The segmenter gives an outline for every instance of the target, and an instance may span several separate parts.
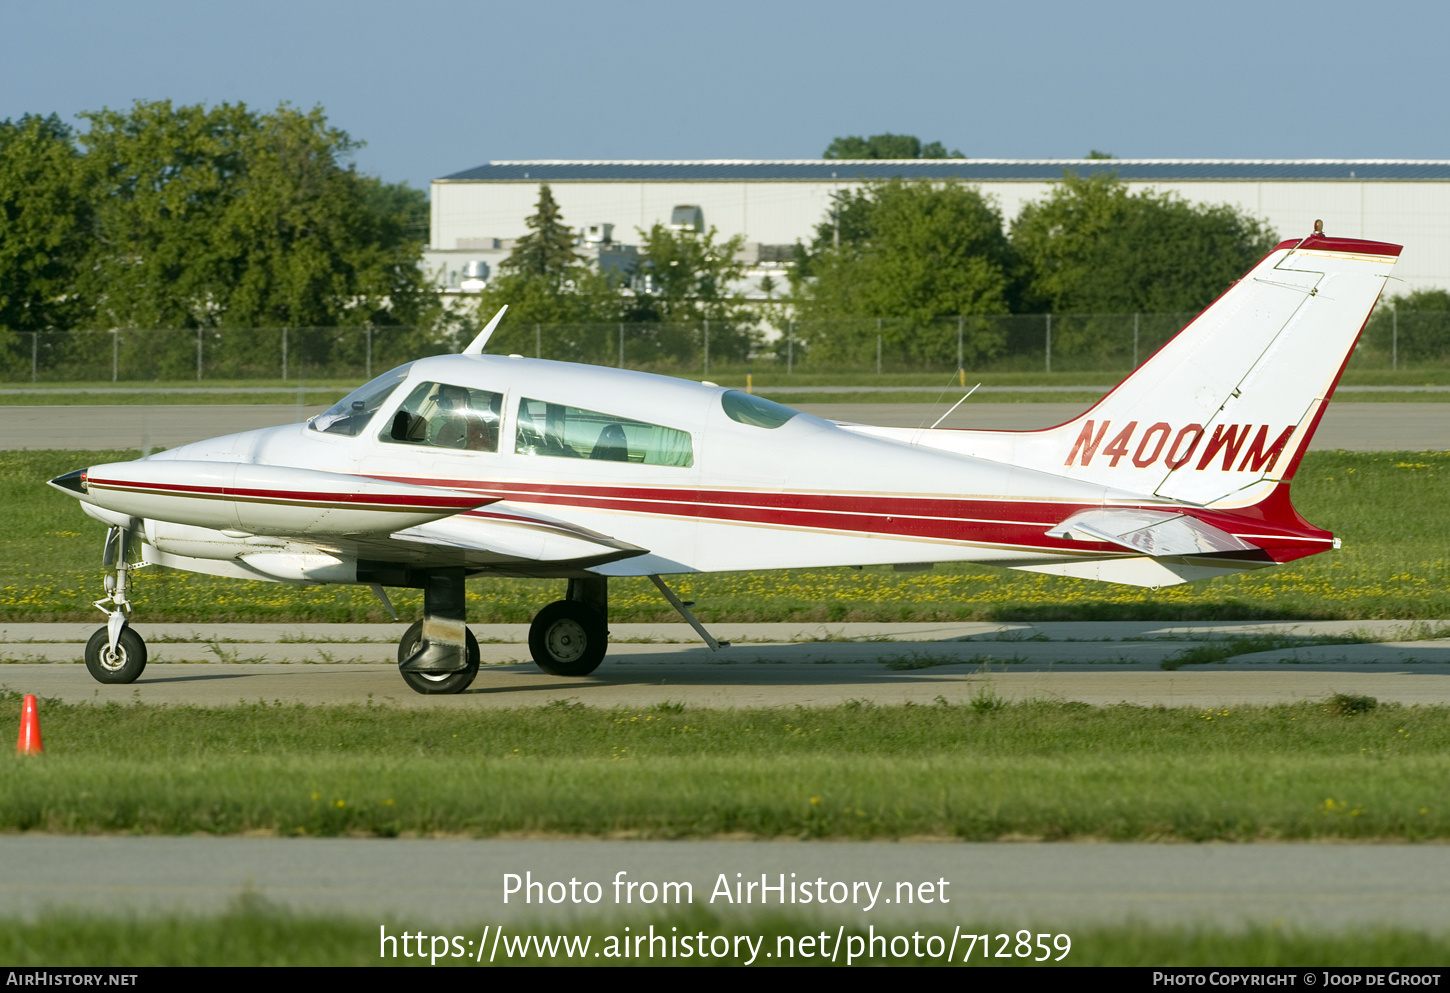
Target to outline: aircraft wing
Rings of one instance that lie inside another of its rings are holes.
[[[556,569],[562,566],[580,568],[644,554],[649,550],[503,500],[488,506],[396,532],[391,536],[394,542],[425,548],[446,549],[464,553],[471,566],[512,566],[510,570],[528,574]]]

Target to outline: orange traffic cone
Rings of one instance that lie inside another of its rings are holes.
[[[27,755],[36,755],[44,753],[38,716],[37,702],[35,695],[25,695],[23,703],[22,717],[16,754]]]

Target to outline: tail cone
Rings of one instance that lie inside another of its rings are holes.
[[[23,703],[23,709],[16,754],[25,755],[36,755],[44,753],[38,715],[37,701],[35,695],[25,695]]]

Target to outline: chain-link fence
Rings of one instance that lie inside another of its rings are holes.
[[[490,352],[707,377],[752,366],[757,371],[854,375],[918,372],[1087,372],[1124,373],[1140,364],[1191,320],[1194,314],[960,316],[924,322],[892,319],[786,320],[777,327],[721,321],[680,324],[605,323],[564,325],[506,322],[489,343]],[[0,379],[11,382],[104,382],[258,380],[360,380],[417,357],[458,351],[472,334],[405,327],[337,327],[325,328],[164,330],[0,331]],[[1450,367],[1450,312],[1382,313],[1376,314],[1352,360],[1350,368],[1375,369]]]

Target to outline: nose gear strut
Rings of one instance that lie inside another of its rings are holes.
[[[129,573],[133,567],[128,558],[133,531],[129,528],[113,527],[108,532],[103,553],[103,567],[109,570],[103,577],[104,597],[94,602],[94,606],[108,616],[106,626],[96,631],[86,646],[86,663],[93,676],[100,681],[110,683],[129,683],[138,678],[147,663],[144,641],[128,626],[132,605],[128,597]]]

